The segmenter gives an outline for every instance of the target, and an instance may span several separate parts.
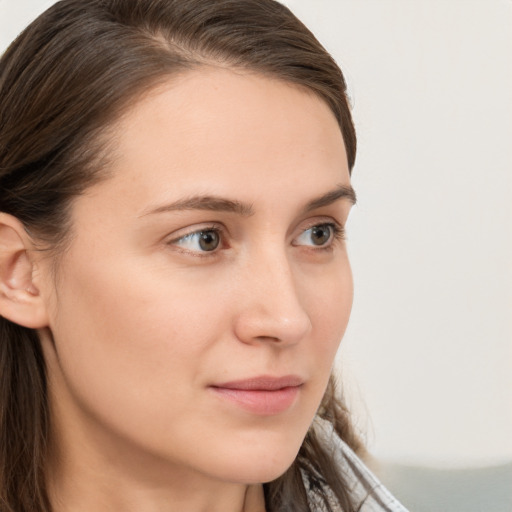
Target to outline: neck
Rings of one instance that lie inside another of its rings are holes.
[[[171,486],[164,488],[153,488],[143,485],[116,485],[120,480],[102,481],[91,479],[87,481],[75,479],[67,482],[55,482],[51,487],[50,497],[54,512],[89,512],[93,509],[97,512],[109,512],[121,510],[125,512],[265,512],[262,486],[258,485],[230,487],[219,486],[214,488],[201,487],[201,492],[191,487],[187,489],[178,489]]]
[[[80,458],[75,457],[76,453],[66,451],[66,457],[51,456],[48,471],[49,493],[54,512],[109,512],[121,510],[125,512],[265,512],[262,484],[250,485],[220,481],[182,468],[164,468],[159,464],[152,467],[144,460],[136,467],[126,464],[126,459],[122,458],[116,462],[111,453],[100,455],[91,451],[79,453]]]

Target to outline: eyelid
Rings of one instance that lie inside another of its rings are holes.
[[[338,242],[343,242],[346,238],[344,225],[337,221],[331,217],[327,217],[329,218],[311,219],[305,226],[301,227],[300,233],[294,238],[292,245],[299,247],[304,247],[311,248],[314,250],[330,249]],[[332,238],[324,245],[315,246],[314,244],[310,245],[296,244],[293,242],[305,233],[315,227],[319,227],[322,226],[329,226],[332,231]]]
[[[219,224],[209,223],[204,225],[198,225],[180,230],[172,235],[172,239],[167,239],[165,243],[176,251],[198,257],[210,257],[215,255],[220,250],[226,246],[226,228]],[[179,246],[178,242],[194,235],[209,231],[217,232],[220,238],[220,243],[219,247],[211,251],[190,250]]]
[[[306,220],[300,227],[301,231],[309,229],[313,227],[322,225],[331,224],[336,226],[342,230],[344,230],[344,225],[338,220],[331,216],[319,216],[314,218]]]
[[[311,219],[307,220],[302,226],[301,224],[300,231],[302,232],[312,228],[312,227],[324,225],[333,225],[336,229],[336,230],[340,232],[345,233],[345,227],[344,223],[340,222],[336,218],[329,216],[321,216]]]

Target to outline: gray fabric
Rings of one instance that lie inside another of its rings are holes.
[[[449,469],[399,465],[380,461],[375,470],[382,482],[395,493],[397,497],[411,509],[418,512],[512,512],[512,463],[495,466]]]
[[[314,426],[315,430],[318,434],[332,450],[341,472],[349,483],[352,497],[358,512],[407,512],[406,508],[391,494],[351,449],[334,431],[330,423],[324,420],[316,419]],[[304,475],[306,488],[309,489],[308,494],[310,509],[316,512],[330,512],[323,501],[311,486],[306,475]],[[332,512],[343,512],[330,489],[324,487],[323,491],[329,496],[329,505]]]

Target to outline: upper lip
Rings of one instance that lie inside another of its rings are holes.
[[[227,382],[212,385],[212,387],[237,390],[250,390],[273,391],[290,387],[297,387],[302,385],[305,381],[301,377],[294,375],[289,375],[278,377],[264,375],[246,379]]]

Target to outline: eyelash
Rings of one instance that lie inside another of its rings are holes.
[[[331,235],[327,243],[323,245],[315,246],[316,245],[306,246],[313,250],[318,251],[322,250],[327,251],[332,250],[334,245],[339,242],[346,240],[344,227],[335,222],[321,222],[319,223],[315,223],[308,227],[304,229],[301,233],[298,238],[308,231],[315,228],[328,227],[331,231]]]
[[[225,243],[224,241],[225,235],[225,229],[216,225],[210,225],[183,235],[168,242],[167,245],[174,246],[181,252],[197,257],[211,257],[216,255]],[[303,245],[314,251],[331,251],[336,244],[346,240],[344,227],[335,222],[321,222],[310,225],[302,231],[298,238],[308,231],[314,228],[328,227],[331,231],[331,236],[326,244],[317,246],[313,245]],[[219,246],[210,251],[188,250],[190,249],[181,248],[176,244],[186,239],[202,233],[208,233],[210,232],[215,233],[219,238]],[[298,244],[293,245],[297,247],[302,246]]]
[[[168,242],[167,245],[173,246],[180,252],[191,255],[197,257],[211,257],[217,254],[218,248],[212,251],[194,251],[179,247],[177,243],[193,236],[202,233],[212,232],[218,234],[220,241],[220,245],[222,245],[224,241],[225,235],[224,236],[225,230],[217,225],[210,225],[183,235]]]

